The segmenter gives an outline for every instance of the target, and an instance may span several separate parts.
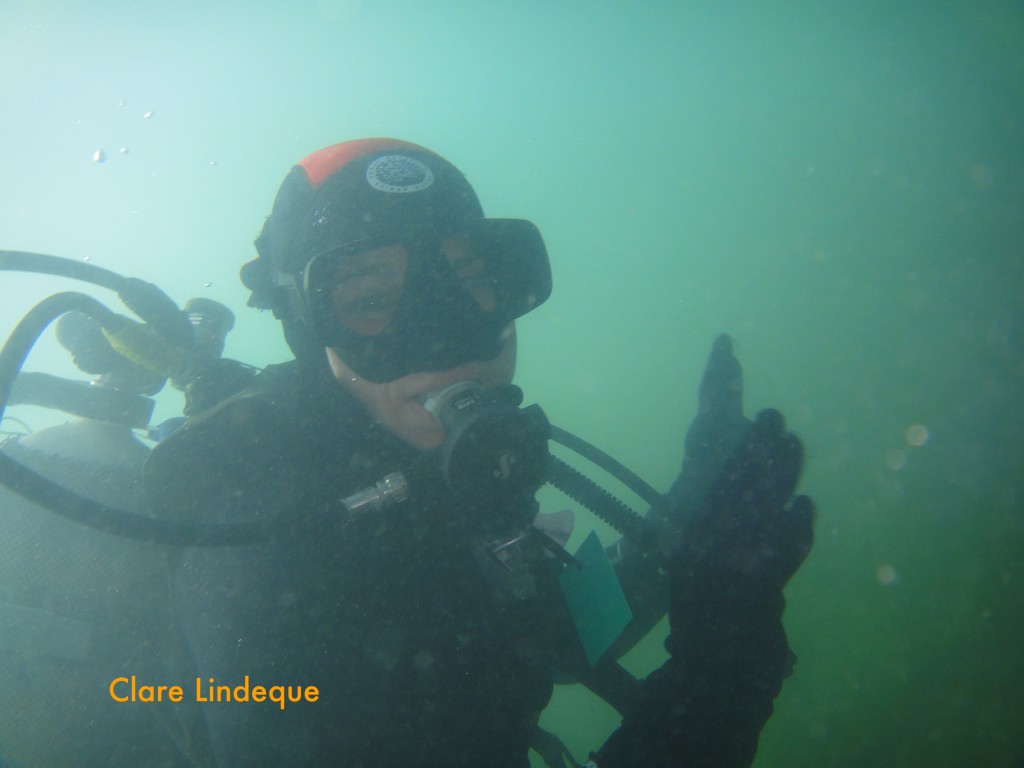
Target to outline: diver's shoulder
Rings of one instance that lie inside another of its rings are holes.
[[[185,388],[186,402],[184,413],[190,423],[202,419],[239,401],[257,400],[287,402],[289,393],[294,393],[299,387],[300,371],[293,361],[259,368],[236,360],[221,358],[203,365]]]
[[[230,387],[224,382],[206,382],[207,391],[191,402],[183,424],[157,444],[150,453],[143,468],[143,490],[157,508],[189,508],[202,505],[205,499],[220,499],[253,482],[254,472],[274,464],[298,438],[294,433],[295,418],[291,410],[293,402],[287,393],[291,375],[286,365],[246,371]]]

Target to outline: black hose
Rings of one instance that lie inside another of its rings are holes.
[[[30,351],[48,325],[65,312],[76,311],[82,312],[102,323],[108,325],[116,323],[117,316],[98,301],[84,294],[72,292],[63,292],[46,298],[30,310],[19,322],[12,332],[0,353],[0,418],[7,406],[13,384],[19,373]]]
[[[111,387],[97,386],[81,381],[74,381],[39,372],[21,372],[14,382],[7,405],[24,404],[56,409],[88,419],[137,428],[147,428],[153,416],[155,401],[147,397]]]
[[[203,524],[193,525],[155,519],[139,514],[112,508],[71,491],[36,473],[0,450],[0,482],[18,494],[68,519],[114,535],[148,543],[183,546],[220,546],[250,544],[267,538],[261,528],[254,524]]]
[[[112,271],[87,263],[50,255],[26,252],[0,250],[0,270],[30,272],[55,275],[92,283],[119,293],[125,289],[127,279]]]
[[[603,469],[628,487],[635,493],[653,507],[659,507],[665,503],[665,497],[645,481],[618,461],[592,444],[573,434],[559,427],[551,425],[551,439],[572,450]]]
[[[45,254],[0,250],[0,270],[30,272],[60,276],[91,283],[115,291],[125,305],[151,326],[169,343],[188,348],[192,341],[192,328],[187,316],[166,294],[155,285],[137,278],[125,277],[109,270],[88,263]]]
[[[558,489],[593,512],[601,519],[623,535],[637,535],[644,524],[644,518],[610,493],[562,460],[553,455],[548,455],[547,480]]]

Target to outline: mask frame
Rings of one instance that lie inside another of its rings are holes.
[[[302,274],[292,284],[301,281],[301,314],[322,344],[344,351],[353,347],[371,343],[375,337],[386,343],[387,330],[374,336],[363,336],[345,328],[336,320],[332,304],[333,277],[338,264],[344,258],[388,245],[402,244],[410,261],[404,291],[424,291],[422,272],[433,270],[428,290],[446,293],[445,300],[462,302],[465,323],[485,325],[489,328],[501,328],[545,302],[552,291],[552,279],[547,252],[539,231],[530,221],[517,219],[480,219],[469,221],[442,232],[397,233],[394,237],[364,238],[318,254],[308,261]],[[465,235],[475,246],[494,291],[495,305],[490,312],[473,305],[467,291],[464,302],[457,279],[438,249],[443,237],[452,234]],[[422,304],[422,296],[402,296],[401,302]],[[406,320],[406,332],[415,335],[416,329]]]

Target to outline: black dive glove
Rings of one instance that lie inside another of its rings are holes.
[[[807,556],[812,543],[813,503],[805,496],[791,500],[800,474],[803,454],[799,440],[787,432],[781,414],[774,410],[763,411],[752,424],[742,413],[742,374],[727,335],[716,339],[701,385],[699,411],[688,434],[682,473],[669,495],[673,505],[663,521],[672,551],[668,558],[670,634],[665,644],[671,658],[644,681],[640,701],[625,714],[622,725],[596,756],[599,768],[626,766],[748,766],[753,760],[760,730],[772,711],[772,703],[793,663],[781,621],[784,604],[781,589]]]

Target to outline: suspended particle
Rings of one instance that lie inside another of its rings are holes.
[[[885,463],[888,468],[893,471],[898,471],[904,468],[906,464],[907,457],[905,452],[901,450],[895,449],[887,452],[885,458]]]
[[[96,163],[101,163],[105,162],[106,158],[105,152],[101,149],[97,149],[92,156],[92,161]]]
[[[212,283],[210,282],[205,282],[204,285],[205,288],[210,288],[212,285]]]
[[[994,176],[992,168],[988,164],[982,163],[974,163],[970,169],[970,178],[976,188],[985,189],[992,187]]]
[[[151,110],[144,113],[143,116],[144,119],[151,119],[154,114],[155,113]]]
[[[86,256],[81,259],[85,262],[89,262],[91,259],[91,257],[90,256]]]
[[[212,160],[208,163],[210,167],[215,166],[219,163],[218,162],[217,160]]]
[[[886,587],[898,585],[902,580],[901,574],[891,565],[887,563],[883,563],[878,565],[875,571],[875,575],[876,579],[881,585]]]
[[[930,435],[928,430],[924,425],[918,424],[912,424],[905,430],[905,440],[910,446],[919,447],[927,443]]]
[[[126,147],[122,146],[118,150],[121,155],[128,155],[130,150]]]
[[[119,100],[117,104],[117,105],[119,108],[123,108],[126,104],[127,103],[123,100]]]

